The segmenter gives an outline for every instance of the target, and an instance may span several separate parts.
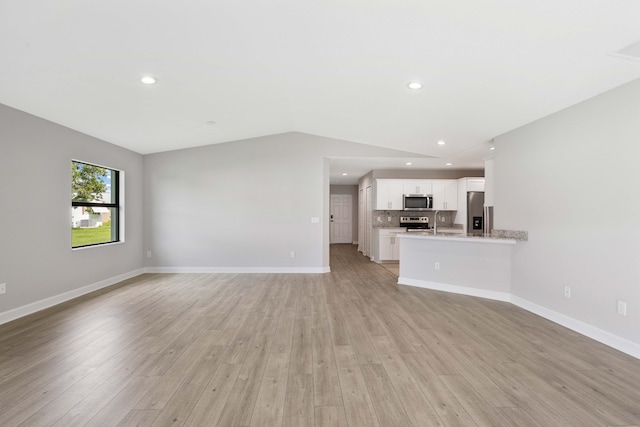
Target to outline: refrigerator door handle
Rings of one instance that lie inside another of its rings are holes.
[[[484,206],[483,209],[483,233],[486,233],[486,206]]]
[[[484,213],[483,224],[483,233],[486,234],[488,233],[487,228],[488,230],[488,207],[484,206],[484,210],[483,215]]]

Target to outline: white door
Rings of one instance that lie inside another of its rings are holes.
[[[353,243],[352,228],[352,196],[343,194],[335,194],[330,196],[331,239],[330,237],[330,243]]]
[[[365,215],[365,202],[364,189],[360,189],[359,192],[358,218],[358,236],[357,234],[358,242],[358,252],[364,252]]]
[[[365,221],[365,237],[364,254],[370,258],[371,258],[372,253],[371,249],[372,245],[372,223],[373,201],[373,194],[371,186],[367,186],[365,190],[365,204],[366,208]]]

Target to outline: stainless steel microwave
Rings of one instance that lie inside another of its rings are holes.
[[[403,194],[403,210],[408,211],[425,211],[433,209],[433,196],[429,194]]]

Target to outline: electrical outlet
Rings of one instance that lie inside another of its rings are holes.
[[[387,216],[387,221],[390,222],[392,221],[392,217],[390,215],[388,218]]]
[[[435,270],[440,270],[440,262],[435,262],[434,266]]]
[[[379,215],[377,218],[378,223],[379,222],[381,222],[381,218]]]
[[[295,251],[291,251],[290,253],[290,257],[293,258],[297,257],[296,256],[296,252]]]
[[[627,306],[626,302],[620,301],[618,301],[617,306],[617,310],[618,314],[625,316],[627,315]]]
[[[571,298],[571,288],[569,286],[565,286],[564,289],[564,296],[567,298]]]
[[[0,294],[5,294],[6,292],[6,283],[0,283]]]
[[[151,251],[147,251],[147,257],[150,258],[152,257],[152,253]]]

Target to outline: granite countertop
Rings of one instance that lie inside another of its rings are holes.
[[[435,238],[440,240],[463,239],[467,241],[482,241],[498,243],[514,243],[528,240],[528,232],[524,231],[509,230],[493,229],[492,233],[479,235],[475,234],[466,234],[462,232],[462,226],[458,224],[444,226],[438,226],[438,230],[437,234],[433,235],[433,229],[428,229],[428,231],[421,231],[401,232],[395,233],[401,236],[411,236],[423,238]],[[381,225],[383,226],[373,227],[375,229],[404,228],[397,225]]]
[[[403,233],[398,233],[398,237],[406,238],[432,240],[453,241],[467,242],[490,243],[516,244],[518,240],[512,237],[508,237],[490,234],[479,235],[450,232],[439,232],[434,235],[433,232],[407,232]]]

